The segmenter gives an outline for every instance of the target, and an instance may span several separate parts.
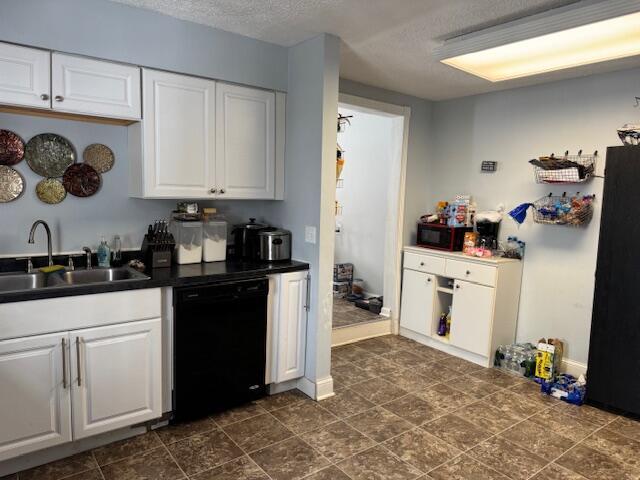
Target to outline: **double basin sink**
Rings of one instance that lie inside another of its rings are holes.
[[[116,282],[127,281],[148,280],[149,277],[129,267],[119,267],[115,268],[104,268],[84,269],[59,271],[50,273],[35,272],[31,273],[12,273],[0,274],[0,293],[48,288],[55,287],[68,287],[98,284],[108,284]]]

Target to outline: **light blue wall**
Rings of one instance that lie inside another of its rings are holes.
[[[293,258],[310,262],[311,272],[311,307],[308,318],[305,376],[313,380],[321,380],[330,376],[331,310],[332,305],[331,282],[333,259],[333,208],[335,196],[335,168],[336,122],[338,102],[339,55],[340,42],[336,36],[320,35],[291,48],[289,54],[289,91],[287,97],[287,115],[285,171],[285,200],[278,202],[265,202],[264,207],[264,217],[273,223],[282,225],[293,232]],[[317,230],[317,242],[313,244],[304,242],[305,226],[314,226]],[[330,198],[323,197],[323,192],[331,192]]]
[[[135,64],[285,91],[287,87],[287,48],[173,18],[154,12],[104,0],[1,0],[0,5],[0,40]]]
[[[132,199],[128,197],[127,127],[111,126],[92,123],[7,114],[0,114],[0,128],[14,131],[26,140],[39,133],[49,132],[63,135],[74,145],[80,158],[85,147],[92,143],[103,143],[112,149],[116,158],[115,168],[103,175],[103,186],[97,194],[88,198],[78,198],[70,195],[59,205],[46,205],[36,197],[35,186],[42,178],[32,172],[25,160],[15,167],[25,178],[26,188],[22,197],[10,203],[0,205],[0,219],[4,227],[0,231],[0,254],[33,254],[46,252],[43,232],[39,232],[36,245],[27,245],[27,238],[29,229],[34,220],[40,218],[48,222],[53,230],[54,251],[78,251],[84,245],[96,247],[102,234],[109,238],[118,233],[127,247],[139,247],[147,224],[156,218],[166,218],[175,205],[174,201]]]
[[[267,88],[286,91],[288,78],[288,52],[286,48],[120,4],[102,0],[2,0],[0,7],[0,40],[198,75]],[[61,133],[69,138],[81,154],[84,147],[93,142],[101,142],[110,146],[117,155],[116,169],[104,176],[105,186],[95,197],[88,199],[67,198],[62,204],[55,206],[44,205],[35,198],[34,189],[38,179],[24,163],[17,167],[27,179],[27,193],[12,204],[0,205],[0,220],[12,228],[0,230],[0,255],[45,252],[43,245],[30,246],[25,243],[29,227],[36,218],[46,218],[55,228],[54,251],[76,251],[83,245],[96,246],[102,234],[109,236],[116,234],[123,236],[125,247],[139,247],[146,225],[154,219],[167,217],[175,202],[169,201],[129,199],[127,189],[127,129],[122,127],[16,115],[0,114],[0,127],[15,131],[27,141],[33,135],[45,132]],[[232,224],[253,217],[263,218],[264,201],[226,201],[215,205],[228,215]]]

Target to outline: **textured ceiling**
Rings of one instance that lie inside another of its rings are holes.
[[[323,32],[335,34],[342,39],[341,65],[341,77],[371,85],[434,100],[463,96],[640,65],[640,59],[637,58],[494,84],[441,64],[433,58],[432,51],[442,40],[557,7],[577,2],[575,0],[114,0],[121,3],[153,10],[179,18],[285,46],[290,46]]]

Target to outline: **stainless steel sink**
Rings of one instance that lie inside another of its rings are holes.
[[[70,285],[82,285],[100,283],[109,283],[127,280],[147,280],[149,277],[129,267],[119,267],[117,268],[103,268],[76,270],[63,272],[56,275],[58,277],[55,281]]]
[[[75,270],[45,274],[40,272],[28,273],[22,273],[16,272],[0,274],[0,293],[15,292],[54,287],[73,286],[124,281],[148,280],[149,277],[135,270],[128,267],[120,267],[116,268],[103,268]]]
[[[14,273],[0,274],[0,292],[9,292],[44,288],[55,285],[57,283],[55,278],[39,272],[34,273]]]

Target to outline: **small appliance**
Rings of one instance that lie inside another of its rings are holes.
[[[282,261],[291,259],[291,232],[283,229],[269,228],[260,231],[258,234],[260,250],[260,255],[259,259],[262,261]]]
[[[425,223],[419,222],[417,229],[417,245],[423,247],[446,251],[463,251],[464,234],[473,230],[472,227],[454,227],[438,223]]]
[[[235,257],[250,260],[259,260],[260,256],[260,245],[258,235],[259,232],[269,227],[263,224],[257,223],[255,218],[250,218],[249,223],[234,225],[232,232],[234,239],[234,247]]]

